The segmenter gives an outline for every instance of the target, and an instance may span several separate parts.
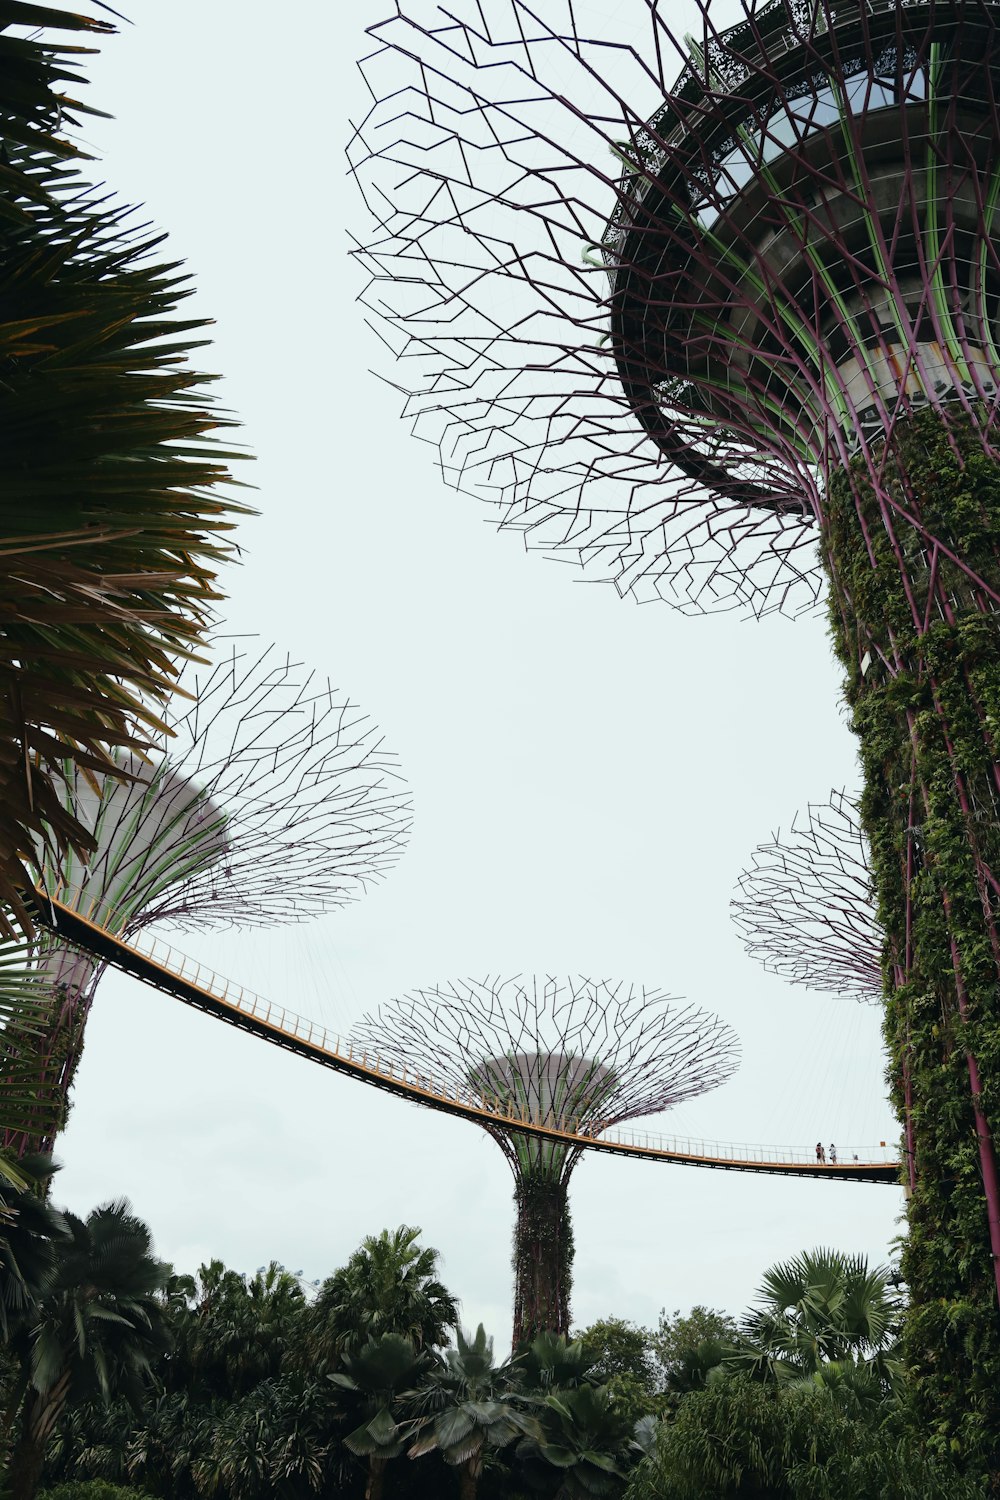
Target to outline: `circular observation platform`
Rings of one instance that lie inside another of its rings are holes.
[[[787,485],[768,483],[768,470],[822,466],[831,449],[840,455],[883,433],[892,413],[929,403],[995,401],[1000,380],[1000,268],[991,233],[1000,223],[1000,5],[988,0],[857,6],[816,1],[793,30],[784,4],[772,5],[693,51],[671,100],[634,144],[604,248],[609,267],[612,345],[627,398],[638,419],[669,460],[713,492],[738,503],[791,511],[803,508]]]

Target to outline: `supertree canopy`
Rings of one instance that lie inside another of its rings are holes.
[[[784,838],[779,832],[753,852],[753,867],[740,874],[740,896],[731,902],[734,919],[748,953],[770,971],[794,984],[874,1004],[883,1000],[885,932],[879,920],[872,887],[871,863],[856,800],[835,790],[827,803],[809,805],[805,815],[796,817]],[[917,1185],[912,1083],[908,1076],[903,1086],[909,1090],[905,1103],[903,1164],[910,1193]],[[904,983],[903,977],[894,973],[893,982]]]
[[[656,991],[605,980],[520,977],[462,981],[412,992],[386,1003],[355,1026],[352,1037],[384,1059],[467,1095],[470,1089],[504,1105],[517,1117],[592,1136],[630,1119],[662,1111],[722,1084],[738,1067],[738,1041],[731,1029],[710,1013],[679,1004]],[[491,1121],[483,1125],[503,1150],[514,1174],[516,1215],[513,1256],[515,1349],[543,1329],[568,1334],[573,1242],[568,1202],[569,1179],[583,1148],[526,1134],[513,1124]]]
[[[914,1143],[915,1174],[903,1268],[911,1290],[904,1349],[928,1431],[1000,1477],[1000,1183],[993,1132],[1000,1114],[1000,470],[996,437],[1000,395],[1000,54],[997,0],[744,0],[736,25],[718,26],[705,0],[691,0],[688,35],[677,34],[677,0],[633,0],[599,22],[583,0],[534,7],[523,0],[401,0],[392,16],[370,28],[375,48],[362,65],[375,102],[352,142],[353,165],[375,223],[359,251],[373,278],[366,299],[401,355],[395,374],[417,434],[437,444],[446,476],[491,498],[501,519],[640,595],[792,611],[816,598],[823,576],[865,778],[860,805],[885,941],[886,1026],[895,1104]]]
[[[181,686],[188,694],[147,761],[119,760],[128,780],[78,773],[67,763],[65,782],[73,813],[93,836],[95,849],[88,862],[39,854],[48,892],[115,935],[129,937],[152,922],[188,929],[298,922],[355,900],[396,861],[410,825],[410,799],[393,754],[384,747],[380,731],[345,695],[275,650],[245,644],[222,653],[213,665],[184,675]],[[16,1153],[52,1149],[81,1052],[84,1028],[104,964],[46,933],[34,947],[35,971],[46,978],[52,1000],[43,1038],[25,1035],[22,1048],[39,1053],[38,1073],[39,1131],[5,1130],[0,1141]],[[17,1056],[19,1039],[7,1031],[4,1051]]]
[[[796,815],[786,835],[778,832],[754,851],[751,866],[739,876],[739,894],[731,903],[732,916],[748,953],[770,971],[792,983],[830,994],[849,996],[868,1003],[881,1002],[883,990],[882,949],[884,938],[875,909],[869,856],[855,800],[842,791],[833,791],[826,803],[809,804],[804,815]]]

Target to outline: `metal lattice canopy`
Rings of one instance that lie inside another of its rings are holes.
[[[346,695],[275,649],[245,642],[219,646],[215,664],[184,670],[178,695],[165,719],[168,729],[150,748],[148,760],[118,759],[129,780],[81,771],[67,760],[62,785],[68,808],[95,837],[95,849],[86,863],[73,853],[56,860],[49,849],[38,847],[45,889],[103,928],[126,937],[155,922],[190,929],[296,922],[342,906],[357,898],[395,863],[410,827],[410,799],[393,754],[385,748],[379,729]],[[5,1034],[7,1056],[34,1056],[33,1107],[25,1123],[0,1120],[0,1145],[18,1155],[54,1148],[81,1053],[85,1026],[105,964],[46,932],[31,948],[34,977],[48,992],[44,1025],[32,1016],[23,1032]]]
[[[415,433],[435,448],[445,477],[491,502],[499,522],[638,598],[664,597],[690,609],[740,605],[759,613],[810,607],[822,587],[813,538],[828,473],[863,449],[889,521],[911,537],[913,551],[934,546],[975,589],[994,590],[881,479],[871,444],[920,407],[960,409],[991,454],[997,406],[1000,176],[996,0],[783,0],[744,5],[739,23],[721,30],[700,2],[692,35],[676,34],[676,4],[631,0],[608,13],[581,0],[400,2],[394,14],[370,27],[373,49],[360,66],[375,102],[350,143],[350,161],[372,219],[356,252],[371,277],[363,300],[399,360],[392,375]]]
[[[166,721],[171,732],[153,746],[148,762],[122,762],[134,779],[126,782],[99,776],[88,779],[66,766],[66,794],[76,815],[95,833],[97,848],[87,864],[72,856],[57,866],[45,859],[46,887],[102,925],[125,934],[157,921],[186,929],[295,922],[347,904],[385,874],[399,856],[411,822],[411,802],[394,753],[386,749],[380,730],[345,694],[278,651],[250,641],[222,648],[213,665],[185,670],[180,685],[191,699],[177,698]]]
[[[796,816],[784,837],[779,831],[754,851],[752,866],[739,876],[739,896],[732,901],[733,918],[748,953],[770,971],[795,984],[872,1003],[881,1003],[883,992],[882,960],[883,934],[877,920],[871,882],[867,844],[860,825],[856,801],[842,791],[833,791],[828,802],[808,805],[805,814]]]
[[[718,1017],[647,988],[609,980],[520,976],[464,980],[414,991],[380,1006],[353,1029],[352,1041],[418,1078],[423,1075],[455,1092],[495,1097],[514,1114],[593,1135],[631,1119],[660,1112],[723,1084],[738,1068],[738,1038]],[[516,1176],[541,1175],[566,1180],[580,1151],[531,1137],[502,1122],[483,1126],[503,1148]]]

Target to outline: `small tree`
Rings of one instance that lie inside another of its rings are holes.
[[[555,1391],[546,1396],[537,1407],[539,1434],[522,1439],[517,1455],[532,1486],[552,1496],[554,1500],[590,1500],[596,1496],[619,1496],[624,1491],[626,1475],[637,1450],[632,1438],[632,1424],[607,1388],[584,1383],[572,1389]]]

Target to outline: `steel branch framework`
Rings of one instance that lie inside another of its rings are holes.
[[[894,1101],[905,1126],[910,1184],[908,1361],[928,1424],[1000,1481],[1000,1457],[982,1437],[1000,1430],[1000,1163],[994,1137],[1000,1114],[1000,370],[1000,2],[986,0],[744,0],[736,25],[717,26],[705,0],[691,0],[692,32],[679,35],[676,0],[632,0],[591,26],[588,0],[398,1],[394,14],[370,28],[375,50],[362,63],[375,103],[353,138],[350,158],[374,222],[358,251],[372,278],[365,298],[399,361],[395,377],[417,434],[435,445],[446,477],[489,498],[500,521],[640,598],[663,596],[695,610],[736,603],[759,613],[809,606],[827,574],[833,640],[843,668],[866,780],[860,804],[885,936],[886,1028]]]
[[[413,992],[383,1005],[354,1029],[352,1040],[419,1083],[422,1075],[458,1094],[479,1093],[495,1112],[509,1110],[515,1120],[491,1119],[480,1122],[505,1153],[516,1183],[514,1347],[542,1328],[568,1333],[572,1246],[567,1193],[569,1179],[583,1148],[530,1135],[516,1128],[516,1118],[524,1115],[564,1131],[595,1136],[617,1124],[661,1111],[722,1084],[738,1067],[738,1040],[730,1028],[713,1015],[652,990],[605,980],[520,977],[467,980]]]
[[[794,984],[871,1003],[882,1001],[882,952],[884,937],[876,916],[868,851],[855,799],[835,789],[826,803],[809,804],[804,815],[798,814],[783,837],[780,830],[753,852],[752,866],[739,877],[739,895],[731,903],[733,918],[748,953],[767,969]]]
[[[97,781],[97,790],[81,776],[68,778],[75,812],[96,835],[99,850],[86,864],[78,859],[44,864],[47,887],[107,928],[128,934],[155,922],[186,929],[296,922],[348,904],[381,878],[397,859],[411,824],[411,802],[394,753],[386,748],[380,729],[350,698],[276,649],[249,642],[224,648],[213,665],[183,674],[179,686],[190,695],[189,707],[171,710],[148,764],[130,763],[133,782]]]
[[[174,715],[146,762],[121,762],[131,780],[80,774],[67,762],[64,781],[70,810],[94,836],[95,850],[86,864],[72,854],[56,863],[45,849],[38,852],[49,892],[105,930],[127,938],[153,923],[187,929],[297,922],[351,902],[392,866],[405,840],[410,822],[410,798],[393,755],[375,725],[348,697],[273,648],[244,643],[221,649],[214,665],[181,676],[190,706]],[[84,1026],[105,964],[46,935],[35,948],[36,972],[45,976],[53,1001],[39,1060],[39,1111],[62,1116],[81,1051]],[[2,1144],[18,1152],[52,1148],[54,1134],[49,1125],[36,1132],[4,1130]],[[8,1035],[4,1051],[17,1055],[18,1039]],[[39,1050],[39,1038],[24,1037],[25,1049]]]
[[[435,446],[446,478],[489,499],[500,521],[642,599],[661,596],[690,609],[737,605],[794,612],[815,602],[823,582],[814,542],[827,472],[856,453],[859,437],[881,435],[912,410],[957,402],[993,453],[998,252],[989,231],[1000,190],[992,148],[998,117],[993,69],[960,77],[941,40],[959,15],[973,46],[985,48],[993,31],[994,2],[839,5],[829,0],[773,0],[722,32],[701,3],[693,36],[675,31],[676,6],[637,0],[615,14],[612,34],[594,35],[581,1],[411,4],[369,29],[375,48],[360,66],[375,102],[348,152],[373,222],[356,252],[372,278],[363,299],[400,362],[393,376],[416,434]],[[938,546],[975,588],[994,589],[900,498],[879,487],[887,523],[914,534],[913,546]],[[925,223],[928,198],[941,210]]]

